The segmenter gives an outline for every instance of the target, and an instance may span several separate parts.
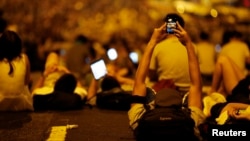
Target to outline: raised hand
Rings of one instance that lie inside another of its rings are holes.
[[[150,42],[158,43],[164,39],[165,39],[167,35],[166,32],[166,23],[164,23],[161,27],[157,28],[155,28],[150,40]]]
[[[181,26],[177,21],[177,28],[175,29],[173,29],[175,33],[175,35],[184,46],[186,46],[187,43],[191,43],[191,40],[188,34]]]

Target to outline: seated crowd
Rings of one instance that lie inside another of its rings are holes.
[[[0,77],[0,111],[21,111],[26,110],[30,111],[43,110],[64,110],[81,109],[87,102],[95,105],[96,97],[100,91],[110,90],[115,87],[125,88],[121,86],[130,86],[125,90],[132,91],[131,97],[146,97],[148,102],[152,102],[155,96],[155,101],[161,101],[160,90],[155,93],[151,94],[150,99],[147,92],[148,88],[154,89],[147,84],[147,76],[150,69],[150,64],[151,58],[155,57],[154,49],[161,49],[157,45],[167,37],[174,41],[178,41],[178,47],[182,48],[187,54],[185,55],[187,64],[182,64],[185,68],[187,77],[181,76],[185,81],[184,90],[179,88],[183,86],[173,87],[172,81],[169,81],[172,85],[166,84],[162,87],[167,87],[178,90],[184,95],[188,92],[187,101],[187,105],[191,112],[191,116],[195,124],[195,129],[198,135],[198,128],[208,117],[212,117],[216,120],[218,124],[224,124],[229,118],[250,120],[250,101],[249,97],[250,89],[250,78],[248,74],[241,73],[239,69],[231,59],[225,56],[219,56],[216,62],[211,88],[211,92],[207,95],[203,95],[202,90],[202,84],[198,60],[195,53],[195,48],[188,34],[185,30],[182,24],[177,21],[177,26],[174,30],[174,34],[169,35],[166,31],[167,26],[165,23],[160,27],[155,29],[146,47],[138,67],[134,78],[128,78],[123,75],[123,71],[118,69],[111,64],[107,64],[108,77],[104,77],[103,81],[98,81],[93,78],[89,87],[83,86],[78,78],[66,67],[61,63],[59,54],[55,52],[50,52],[45,63],[44,70],[41,76],[30,90],[30,64],[26,54],[22,52],[22,42],[17,33],[8,30],[4,31],[0,37],[0,66],[1,70]],[[131,103],[130,109],[128,111],[129,124],[133,130],[138,126],[138,121],[146,111],[144,105],[136,100]],[[227,118],[221,118],[225,113]]]

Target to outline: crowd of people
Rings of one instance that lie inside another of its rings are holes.
[[[148,86],[155,91],[155,99],[161,89],[170,88],[179,91],[182,97],[188,94],[187,106],[191,111],[191,116],[195,123],[195,128],[198,132],[198,127],[206,118],[211,116],[217,118],[222,114],[227,113],[229,117],[237,119],[245,119],[250,120],[250,112],[239,112],[249,109],[250,103],[249,95],[250,87],[249,71],[247,67],[250,63],[249,45],[242,38],[241,34],[236,31],[225,31],[222,47],[220,52],[215,51],[215,45],[209,42],[209,36],[206,32],[201,31],[199,44],[194,42],[185,28],[185,22],[181,16],[175,13],[171,13],[166,15],[162,26],[155,28],[143,52],[138,64],[134,64],[129,57],[130,50],[126,47],[126,42],[121,38],[113,38],[108,45],[102,46],[95,46],[93,41],[84,35],[78,35],[75,39],[73,47],[67,50],[53,50],[46,52],[41,69],[41,76],[37,81],[31,80],[31,76],[32,60],[22,48],[22,40],[17,33],[8,29],[5,23],[1,23],[0,36],[0,64],[1,68],[0,87],[0,111],[21,111],[26,110],[30,111],[54,109],[59,110],[81,109],[84,104],[90,101],[96,96],[98,92],[110,86],[111,82],[100,81],[94,79],[90,67],[91,62],[101,58],[105,60],[107,71],[107,75],[114,79],[117,86],[130,86],[125,89],[132,91],[132,96],[146,97]],[[134,101],[128,113],[129,124],[134,130],[138,125],[137,121],[145,113],[144,104]],[[166,33],[168,19],[175,19],[176,25],[172,33]],[[114,60],[110,60],[106,50],[114,47],[119,57]],[[211,87],[209,93],[202,92],[202,86],[207,77]],[[223,97],[219,100],[218,101],[218,97]]]

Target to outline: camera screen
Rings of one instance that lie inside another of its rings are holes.
[[[172,19],[168,19],[167,24],[167,31],[166,32],[170,34],[173,34],[175,32],[172,30],[176,28],[176,22]]]
[[[100,59],[96,61],[91,63],[90,66],[92,73],[95,79],[98,80],[103,77],[107,74],[107,70],[106,65],[103,59]]]

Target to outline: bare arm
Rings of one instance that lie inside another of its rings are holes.
[[[222,109],[221,113],[222,113],[226,111],[228,112],[229,116],[230,116],[237,119],[245,119],[250,120],[250,114],[249,112],[243,113],[238,113],[238,111],[242,110],[246,110],[250,105],[242,103],[229,103]]]
[[[45,69],[43,73],[38,80],[34,86],[32,90],[32,93],[34,93],[34,90],[38,88],[41,88],[44,84],[44,82],[47,76],[51,73],[56,71],[57,70],[57,66],[56,65],[54,66],[50,66],[46,68]]]
[[[146,86],[145,82],[147,75],[149,67],[151,57],[154,49],[158,42],[159,42],[166,37],[165,29],[166,27],[166,23],[159,28],[155,28],[150,40],[147,45],[141,60],[138,67],[137,72],[136,70],[135,81],[133,91],[133,95],[142,96],[146,96]]]
[[[34,91],[38,88],[42,87],[44,83],[45,77],[43,75],[41,76],[40,77],[34,86],[31,91],[32,91],[32,94],[34,94]]]
[[[99,87],[98,82],[97,80],[93,79],[92,80],[88,89],[87,100],[89,100],[95,96],[96,96],[97,91]]]
[[[202,109],[202,90],[201,77],[200,72],[199,65],[197,57],[195,53],[194,47],[190,38],[186,31],[180,26],[178,22],[177,23],[177,29],[175,30],[175,34],[179,39],[184,46],[186,47],[188,56],[189,68],[189,72],[190,76],[191,84],[189,91],[188,102],[188,106],[193,106]]]

